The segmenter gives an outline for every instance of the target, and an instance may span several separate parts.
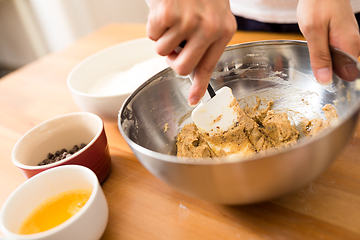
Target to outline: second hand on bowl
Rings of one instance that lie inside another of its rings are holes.
[[[193,121],[197,127],[200,131],[211,136],[215,134],[220,134],[233,128],[238,121],[239,123],[241,116],[239,110],[240,107],[230,88],[225,86],[215,92],[209,82],[207,89],[207,91],[196,108],[192,112],[191,116]],[[228,151],[225,149],[220,149],[220,147],[213,144],[209,144],[212,149],[214,150],[215,154],[221,150],[224,151]],[[176,53],[180,53],[181,50],[185,47],[186,41],[183,41],[175,50]],[[189,75],[189,79],[193,82],[194,76],[194,69]],[[241,152],[232,154],[232,156],[240,156]]]

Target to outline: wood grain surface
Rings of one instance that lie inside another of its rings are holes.
[[[343,152],[331,166],[317,179],[310,184],[291,194],[270,202],[246,206],[226,206],[207,202],[189,197],[171,188],[150,174],[137,160],[119,133],[116,122],[105,122],[106,133],[108,137],[112,162],[112,171],[102,186],[108,202],[110,212],[108,224],[102,239],[106,240],[121,239],[276,239],[320,239],[360,240],[360,151],[359,126]],[[51,54],[31,63],[0,79],[0,208],[13,190],[27,180],[11,162],[11,150],[22,135],[38,124],[53,117],[71,112],[80,111],[73,101],[66,84],[66,77],[75,65],[88,56],[109,46],[125,41],[146,36],[145,25],[121,24],[111,24],[81,39],[71,46],[62,51]],[[304,39],[300,34],[275,34],[252,32],[237,32],[230,44],[260,40],[275,39]]]

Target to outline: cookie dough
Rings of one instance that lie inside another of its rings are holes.
[[[239,108],[239,112],[241,117],[232,129],[224,132],[210,135],[202,132],[192,123],[185,125],[178,135],[176,140],[177,156],[183,157],[202,158],[213,158],[231,156],[247,157],[268,149],[281,149],[295,144],[299,138],[300,134],[296,127],[291,124],[285,112],[274,112],[271,108],[274,102],[270,101],[265,109],[259,109],[261,101],[258,97],[256,106],[251,108],[247,107],[245,109]],[[304,135],[309,136],[314,136],[322,130],[330,126],[330,121],[334,121],[338,118],[336,112],[333,106],[328,104],[323,108],[327,120],[321,119],[308,120],[304,119],[301,125]]]
[[[338,119],[338,116],[335,109],[332,105],[328,104],[326,104],[322,109],[324,112],[327,120],[319,119],[315,119],[311,120],[305,119],[302,122],[302,130],[305,136],[313,136],[317,134],[324,129],[329,128],[331,125],[336,123]]]

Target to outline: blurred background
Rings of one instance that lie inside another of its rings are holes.
[[[70,45],[79,38],[82,37],[107,24],[116,22],[137,23],[146,23],[148,13],[148,9],[145,0],[0,0],[0,77],[42,56],[55,51],[59,51]]]

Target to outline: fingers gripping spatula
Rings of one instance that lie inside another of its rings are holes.
[[[208,133],[210,136],[214,134],[221,133],[228,130],[233,127],[235,123],[239,121],[240,115],[239,110],[238,112],[239,105],[232,93],[232,90],[228,87],[223,87],[215,92],[209,83],[206,94],[204,96],[201,100],[199,104],[192,112],[192,119],[200,131],[204,133]],[[187,42],[183,41],[175,51],[175,52],[180,53],[180,52]],[[189,76],[190,80],[193,81],[194,75],[194,70]]]
[[[209,84],[207,88],[207,92],[202,99],[197,107],[193,110],[192,115],[192,119],[196,125],[201,131],[210,135],[217,133],[220,133],[229,129],[239,120],[240,114],[235,110],[238,103],[232,93],[232,90],[228,87],[224,87],[219,90],[215,93],[209,82]],[[175,49],[175,53],[179,53],[186,44],[186,39]],[[193,82],[194,76],[194,70],[189,76],[191,82]],[[148,1],[145,2],[149,5]]]

